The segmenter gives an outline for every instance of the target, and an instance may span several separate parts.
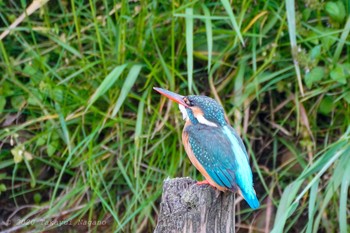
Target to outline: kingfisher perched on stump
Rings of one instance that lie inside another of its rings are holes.
[[[153,87],[156,91],[179,104],[179,108],[186,122],[182,134],[182,139],[187,155],[194,166],[199,170],[206,180],[197,184],[209,184],[221,191],[239,191],[251,208],[255,209],[260,206],[253,185],[253,179],[247,151],[241,139],[233,128],[229,124],[225,118],[223,107],[210,97],[195,95],[183,96],[161,88]]]

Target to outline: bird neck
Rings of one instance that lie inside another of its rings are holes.
[[[191,109],[186,109],[187,114],[186,115],[186,122],[189,121],[189,123],[194,125],[201,124],[202,124],[213,127],[223,127],[227,125],[227,122],[223,116],[222,119],[223,120],[215,121],[210,121],[202,117],[203,118],[199,119],[194,114]]]
[[[186,108],[187,112],[187,121],[190,121],[190,123],[196,125],[194,124],[199,124],[199,122],[196,118],[191,110],[187,109]]]

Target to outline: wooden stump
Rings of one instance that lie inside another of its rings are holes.
[[[209,233],[235,233],[235,219],[234,198],[234,194],[230,192],[221,192],[208,185],[197,185],[195,181],[189,178],[176,178],[174,179],[168,179],[164,181],[162,199],[160,205],[160,212],[158,218],[158,223],[154,232],[155,233],[178,233],[176,232],[200,233],[204,232]]]

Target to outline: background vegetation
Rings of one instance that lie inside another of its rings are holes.
[[[0,41],[0,125],[0,229],[6,231],[40,231],[52,229],[76,232],[96,231],[150,232],[155,228],[163,180],[168,177],[190,176],[201,181],[201,176],[190,163],[181,145],[181,133],[183,125],[177,106],[156,94],[151,87],[159,86],[185,95],[189,93],[209,95],[222,103],[231,122],[241,134],[249,149],[257,193],[262,205],[258,211],[251,211],[243,201],[237,203],[237,231],[270,232],[345,232],[349,231],[350,127],[350,60],[349,56],[350,6],[347,0],[330,1],[312,0],[295,1],[254,0],[205,2],[201,1],[95,1],[36,1],[37,9]],[[25,10],[32,2],[23,1],[0,1],[1,31],[5,31]],[[66,226],[63,221],[71,221]]]

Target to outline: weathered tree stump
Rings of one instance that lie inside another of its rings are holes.
[[[154,232],[155,233],[168,233],[187,232],[200,233],[204,232],[209,233],[223,233],[235,233],[235,219],[234,198],[234,194],[230,192],[221,192],[207,185],[197,185],[195,181],[189,178],[176,178],[174,179],[168,179],[164,181],[162,199],[160,205],[160,212],[158,218],[158,223]]]

